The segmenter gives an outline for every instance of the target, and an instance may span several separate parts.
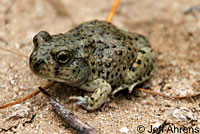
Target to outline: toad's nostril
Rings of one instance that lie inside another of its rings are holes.
[[[40,59],[36,61],[34,65],[33,63],[33,67],[32,65],[34,71],[37,72],[39,72],[40,69],[39,68],[40,65],[44,63],[45,63],[44,59]]]

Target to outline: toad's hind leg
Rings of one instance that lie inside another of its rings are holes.
[[[154,65],[154,54],[152,50],[149,46],[145,46],[145,47],[140,48],[137,58],[131,67],[127,72],[124,78],[124,84],[123,84],[112,92],[113,95],[119,91],[124,89],[127,88],[128,88],[129,93],[131,93],[133,89],[136,85],[140,84],[147,80],[152,74]]]
[[[98,108],[107,101],[108,95],[109,95],[111,91],[111,87],[109,83],[107,83],[104,79],[98,78],[98,79],[84,83],[80,88],[81,88],[88,91],[94,91],[94,92],[90,97],[88,96],[83,96],[85,97],[79,96],[73,96],[68,99],[72,100],[76,100],[78,101],[77,104],[80,105],[87,110],[94,110]]]

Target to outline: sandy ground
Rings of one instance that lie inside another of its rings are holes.
[[[152,44],[152,47],[155,52],[156,58],[156,67],[152,78],[140,87],[149,88],[155,91],[167,94],[171,96],[192,94],[200,92],[200,40],[199,36],[200,32],[200,12],[195,11],[186,15],[183,12],[190,7],[199,4],[199,0],[129,0],[122,0],[115,17],[112,22],[120,28],[140,33],[148,37]],[[195,98],[180,100],[175,100],[149,94],[143,92],[135,91],[129,95],[126,90],[112,99],[100,109],[92,112],[87,112],[81,108],[75,106],[66,99],[71,95],[78,95],[83,93],[79,91],[61,84],[57,84],[48,91],[67,108],[72,110],[78,117],[95,127],[98,133],[112,134],[121,133],[120,130],[130,134],[137,133],[137,130],[143,131],[142,125],[145,127],[144,133],[147,133],[151,126],[155,127],[164,126],[164,132],[175,133],[179,132],[169,128],[174,126],[182,132],[200,132],[200,98]],[[41,30],[45,30],[53,34],[55,34],[67,31],[75,25],[87,20],[98,19],[104,20],[108,14],[112,4],[111,0],[80,0],[59,0],[57,4],[52,0],[0,0],[0,46],[1,46],[29,55],[33,47],[32,40],[33,36]],[[64,127],[61,120],[54,114],[47,98],[40,94],[23,103],[1,110],[0,111],[0,133],[21,133],[25,134],[36,133],[44,134],[51,133],[76,133],[70,128]],[[32,92],[39,86],[45,85],[47,81],[36,76],[29,70],[28,59],[0,50],[0,105],[20,98]],[[185,127],[184,131],[179,129]]]

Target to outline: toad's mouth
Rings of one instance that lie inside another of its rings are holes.
[[[81,77],[79,75],[81,74],[74,74],[73,76],[69,75],[67,76],[71,76],[66,78],[67,74],[63,75],[65,76],[58,75],[60,76],[56,76],[52,74],[49,72],[45,72],[41,71],[37,72],[33,71],[35,75],[40,76],[38,77],[42,78],[58,82],[65,83],[66,85],[73,86],[77,86],[82,85],[85,81],[85,80],[83,81],[82,79],[78,79]]]

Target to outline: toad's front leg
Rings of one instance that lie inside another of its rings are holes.
[[[82,96],[73,96],[68,99],[72,100],[78,100],[77,104],[80,105],[87,110],[94,110],[98,108],[107,101],[108,95],[109,95],[111,91],[111,87],[109,83],[108,83],[103,79],[100,78],[98,79],[84,83],[80,88],[90,92],[94,91],[94,92],[90,97],[88,96],[80,97]]]

